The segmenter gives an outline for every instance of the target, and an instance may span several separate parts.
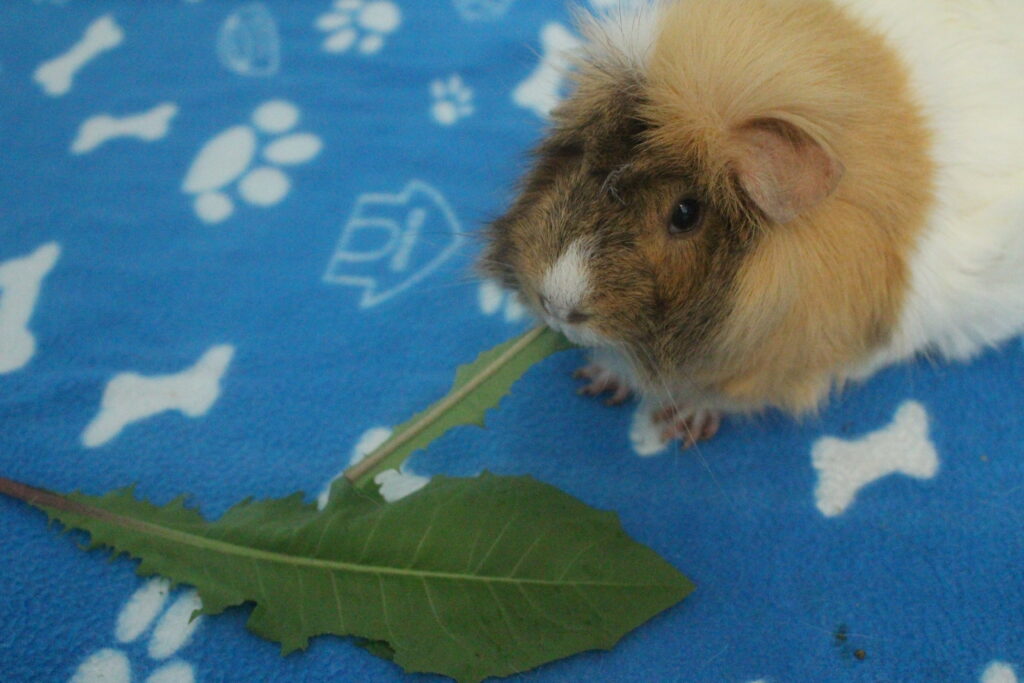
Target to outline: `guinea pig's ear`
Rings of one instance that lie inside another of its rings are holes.
[[[780,223],[788,222],[828,197],[836,188],[844,172],[843,165],[809,136],[793,124],[777,119],[758,119],[745,124],[734,131],[735,150],[733,160],[736,177],[743,189],[764,214],[774,221]]]

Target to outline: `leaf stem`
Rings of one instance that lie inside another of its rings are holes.
[[[58,493],[24,484],[4,477],[0,477],[0,493],[21,501],[38,508],[52,508],[56,510],[78,514],[109,522],[121,523],[127,519],[99,508],[74,501]]]
[[[64,497],[50,491],[30,486],[4,477],[0,477],[0,493],[25,502],[34,506],[40,505],[63,508],[62,503],[66,501]]]
[[[485,370],[432,406],[417,420],[406,429],[394,435],[380,447],[365,458],[345,471],[344,476],[356,486],[361,486],[370,477],[376,474],[375,469],[385,459],[432,424],[440,416],[471,393],[501,369],[507,361],[516,355],[546,331],[545,326],[538,326],[527,332],[494,361]]]

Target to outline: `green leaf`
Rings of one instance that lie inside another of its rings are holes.
[[[573,347],[565,337],[547,327],[537,327],[482,354],[472,364],[461,366],[457,371],[455,381],[447,396],[396,428],[391,438],[346,472],[345,476],[358,487],[371,490],[375,475],[389,469],[397,469],[414,452],[423,448],[455,426],[473,424],[483,427],[486,412],[497,405],[519,378],[532,366],[553,353]]]
[[[247,625],[259,635],[281,643],[283,654],[306,646],[310,636],[329,633],[364,638],[372,651],[389,655],[407,671],[441,673],[465,682],[511,674],[584,650],[612,647],[625,633],[687,596],[693,585],[655,553],[627,537],[614,513],[597,511],[552,487],[528,478],[485,476],[469,479],[437,477],[419,493],[386,505],[349,484],[340,484],[322,514],[298,494],[279,500],[240,503],[212,523],[178,499],[161,508],[135,499],[130,489],[93,497],[77,493],[64,496],[0,479],[0,491],[32,503],[65,525],[91,532],[93,546],[105,545],[140,559],[140,575],[158,574],[196,587],[207,615],[247,602],[256,603]]]

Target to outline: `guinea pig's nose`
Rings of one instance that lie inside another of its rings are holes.
[[[572,309],[565,318],[566,322],[573,324],[581,324],[590,319],[591,316],[576,309]]]
[[[540,294],[539,299],[543,310],[550,316],[561,322],[572,324],[580,324],[586,322],[591,316],[582,312],[575,308],[569,310],[554,306],[546,296]]]

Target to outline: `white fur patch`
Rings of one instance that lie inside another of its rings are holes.
[[[1024,4],[1018,0],[941,0],[923,3],[918,0],[840,0],[841,4],[887,38],[908,67],[912,88],[933,134],[931,154],[937,166],[936,203],[920,244],[911,258],[911,288],[902,317],[891,344],[863,369],[862,375],[930,347],[951,358],[966,358],[1024,329],[1024,107]]]
[[[581,30],[587,39],[590,53],[593,59],[618,61],[624,58],[630,66],[642,72],[645,68],[658,35],[658,29],[666,0],[603,0],[599,2],[591,1],[597,12],[593,15],[581,14],[578,20]]]
[[[563,320],[575,309],[581,306],[590,292],[590,277],[588,264],[590,257],[590,249],[580,240],[576,240],[568,246],[544,276],[541,286],[541,292],[548,302],[551,314]]]
[[[665,425],[655,422],[651,405],[644,400],[635,411],[630,427],[629,436],[632,447],[635,453],[642,457],[649,457],[663,453],[668,449],[669,441],[664,438]]]

